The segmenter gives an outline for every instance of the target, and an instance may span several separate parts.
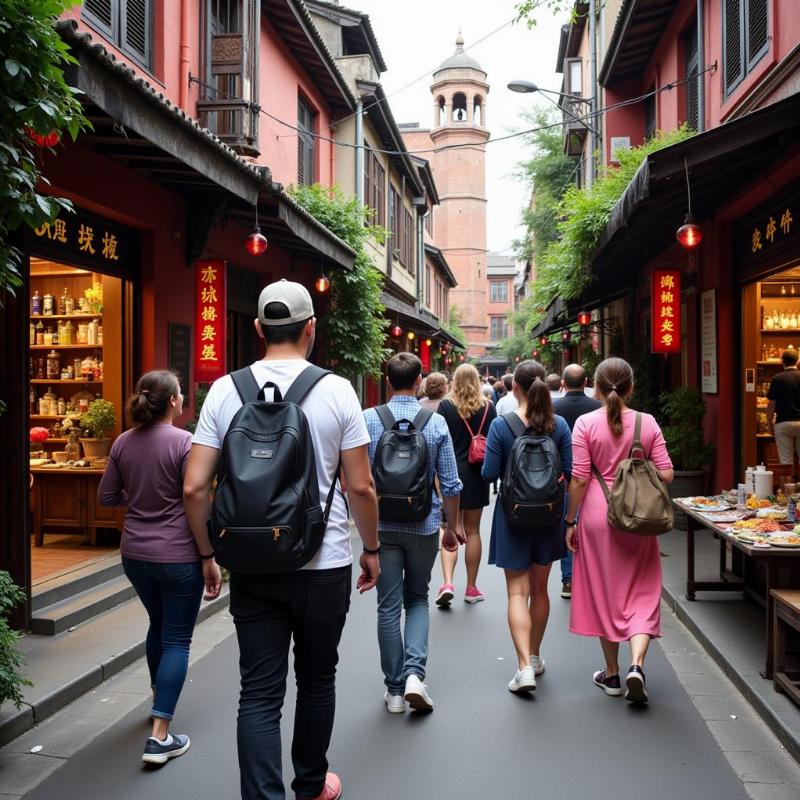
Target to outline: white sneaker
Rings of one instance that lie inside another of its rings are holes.
[[[417,675],[411,674],[406,681],[404,698],[412,709],[420,711],[433,711],[433,702],[428,694],[426,685],[421,681]]]
[[[530,655],[531,665],[534,669],[534,673],[537,677],[541,675],[545,672],[546,665],[544,659],[540,657],[535,655]]]
[[[508,687],[509,691],[516,693],[524,693],[536,690],[536,680],[533,666],[527,666],[522,669],[517,671],[513,679],[509,682]]]
[[[392,695],[388,691],[384,693],[384,698],[388,711],[395,714],[404,713],[406,709],[406,703],[404,697],[401,695]]]

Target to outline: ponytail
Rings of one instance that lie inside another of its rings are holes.
[[[528,427],[538,434],[549,434],[555,429],[555,419],[550,391],[545,381],[546,373],[544,368],[539,362],[532,360],[526,360],[518,365],[514,374],[514,382],[525,391],[527,399],[525,414],[528,419]]]
[[[135,391],[128,400],[126,407],[127,415],[130,423],[135,426],[147,427],[165,418],[169,409],[171,397],[180,395],[180,386],[177,376],[173,372],[166,370],[156,370],[147,373],[141,377],[137,383]]]
[[[611,357],[598,364],[594,378],[596,387],[603,398],[606,409],[609,427],[615,436],[620,436],[623,432],[623,424],[622,413],[625,406],[625,401],[631,393],[633,386],[633,370],[624,359]]]

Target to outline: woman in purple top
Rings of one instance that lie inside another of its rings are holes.
[[[191,433],[172,427],[173,419],[182,413],[183,399],[177,377],[170,371],[151,371],[141,377],[127,405],[129,420],[134,427],[122,433],[114,442],[97,494],[102,505],[127,507],[121,545],[123,568],[147,611],[150,621],[146,642],[146,655],[153,689],[152,734],[146,743],[143,762],[161,764],[189,750],[189,736],[168,733],[187,672],[191,639],[205,585],[208,600],[220,594],[220,573],[211,553],[199,553],[183,510],[182,492],[183,476],[192,440]]]

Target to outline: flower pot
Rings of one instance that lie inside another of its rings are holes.
[[[111,438],[80,438],[83,449],[85,459],[103,458],[107,457],[111,443]]]
[[[679,471],[675,470],[673,482],[667,486],[670,498],[680,498],[703,495],[706,481],[706,473],[702,471]],[[686,514],[673,504],[674,516],[674,529],[687,530]]]

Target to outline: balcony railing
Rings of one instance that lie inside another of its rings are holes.
[[[586,122],[581,119],[590,111],[590,101],[586,98],[570,95],[563,95],[559,103],[563,112],[564,132],[565,140],[564,145],[566,154],[572,156],[581,154],[589,129]]]

